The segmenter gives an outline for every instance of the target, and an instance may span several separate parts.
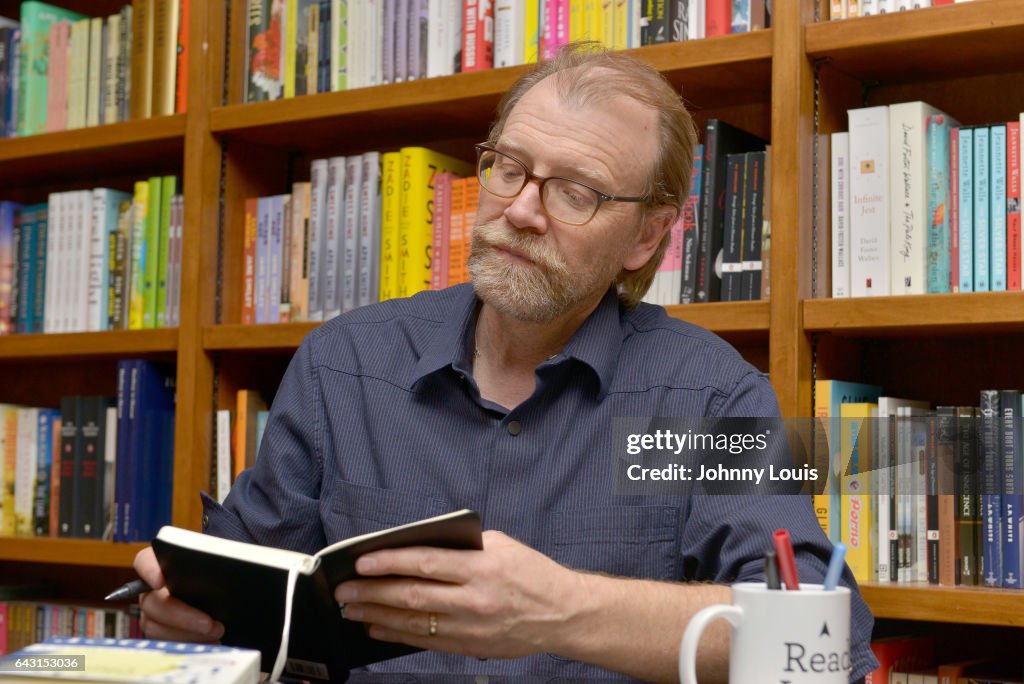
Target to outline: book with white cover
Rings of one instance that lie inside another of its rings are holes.
[[[323,313],[323,320],[330,320],[341,313],[341,296],[340,283],[345,213],[344,200],[344,190],[346,167],[346,158],[342,156],[330,158],[328,166],[325,211],[324,258],[322,271]]]
[[[494,11],[494,64],[496,68],[519,65],[525,62],[524,50],[526,45],[523,37],[526,31],[525,25],[526,17],[525,0],[496,0]]]
[[[359,223],[361,214],[360,201],[363,168],[361,155],[352,155],[346,158],[346,172],[344,191],[345,219],[343,225],[343,234],[341,256],[340,304],[342,312],[355,309],[356,300],[359,240]]]
[[[850,193],[851,297],[890,295],[889,184],[889,115],[887,106],[848,110],[850,142]]]
[[[308,237],[308,306],[307,321],[323,321],[323,262],[325,254],[326,212],[325,211],[329,161],[325,159],[313,160],[311,166],[310,199]]]
[[[923,294],[927,291],[927,245],[930,220],[928,212],[928,156],[927,123],[930,116],[949,116],[925,102],[915,101],[889,105],[890,155],[890,282],[892,295]]]
[[[362,154],[362,174],[359,205],[360,211],[358,247],[358,266],[356,306],[362,306],[378,301],[380,286],[381,193],[381,154],[375,151]]]
[[[831,230],[832,298],[845,298],[850,296],[850,279],[849,212],[850,192],[849,173],[849,134],[845,132],[837,132],[831,134],[831,213],[832,219]]]
[[[207,684],[254,684],[259,681],[260,655],[258,651],[224,646],[151,640],[77,637],[52,637],[5,656],[0,661],[4,681],[19,682],[46,681],[79,682],[189,684],[200,682]],[[18,660],[35,659],[69,660],[76,657],[83,658],[84,666],[77,670],[59,671],[36,671],[13,667]]]

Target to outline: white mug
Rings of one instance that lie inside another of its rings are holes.
[[[850,636],[850,590],[842,586],[826,592],[821,585],[801,584],[799,591],[768,590],[764,582],[732,585],[733,605],[711,605],[698,612],[687,626],[681,642],[679,658],[679,674],[682,684],[697,684],[695,664],[699,639],[706,626],[715,619],[724,618],[732,625],[729,667],[729,684],[848,684],[851,671]]]

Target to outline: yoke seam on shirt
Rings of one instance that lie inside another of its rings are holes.
[[[343,374],[350,377],[357,378],[365,378],[380,381],[393,387],[410,393],[414,393],[414,391],[403,385],[397,384],[389,379],[366,373],[357,373],[333,367],[325,363],[315,365],[316,370],[322,368],[333,372]]]

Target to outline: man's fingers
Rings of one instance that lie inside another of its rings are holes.
[[[133,562],[133,566],[138,576],[146,582],[152,589],[158,589],[164,586],[165,581],[154,553],[152,547],[146,547],[138,552]]]
[[[370,603],[402,609],[423,612],[433,611],[440,612],[449,612],[460,607],[457,600],[461,594],[456,585],[440,582],[435,582],[412,579],[397,578],[393,579],[356,580],[340,584],[335,591],[335,599],[341,604],[362,603]]]
[[[216,636],[208,635],[204,635],[167,626],[143,616],[142,621],[142,625],[143,633],[150,639],[158,640],[175,641],[197,643],[217,643],[222,631]]]
[[[185,604],[172,596],[166,588],[145,593],[140,599],[140,605],[146,617],[146,621],[155,625],[160,629],[173,630],[177,633],[190,635],[185,641],[210,641],[218,639],[223,635],[223,626],[201,611]]]
[[[442,582],[461,584],[468,582],[472,575],[469,568],[472,558],[481,552],[473,551],[441,549],[429,547],[407,547],[409,548],[384,550],[366,554],[357,560],[356,569],[359,574],[370,576],[396,575],[436,580]]]

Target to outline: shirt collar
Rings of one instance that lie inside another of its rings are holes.
[[[620,310],[616,289],[612,287],[558,355],[543,365],[564,363],[567,359],[573,359],[586,365],[593,371],[599,382],[599,395],[604,396],[611,386],[622,345],[622,332],[620,320]],[[473,341],[479,302],[470,283],[454,287],[453,303],[436,334],[413,370],[410,385],[413,389],[423,378],[444,368],[450,367],[461,373],[468,373],[472,370]]]

